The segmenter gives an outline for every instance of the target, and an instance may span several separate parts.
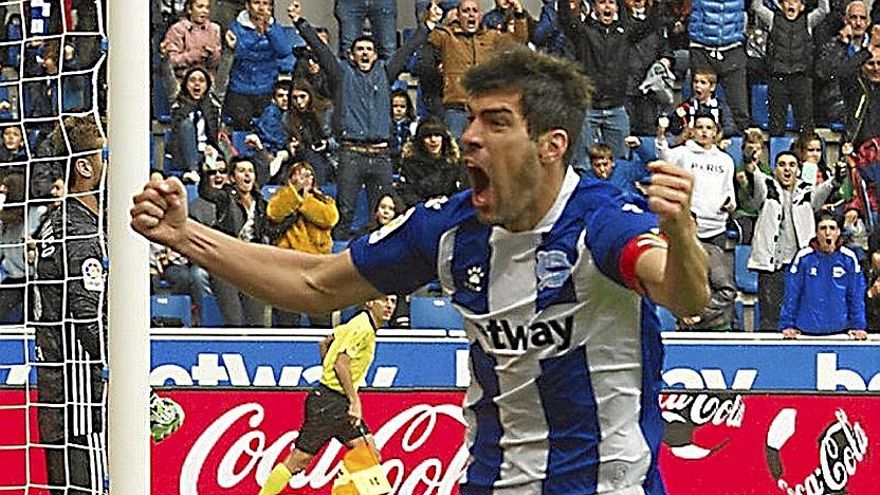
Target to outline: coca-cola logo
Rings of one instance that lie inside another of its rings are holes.
[[[722,448],[728,442],[725,440],[711,446],[698,445],[694,440],[694,432],[699,428],[706,425],[735,428],[740,428],[745,414],[745,405],[741,395],[698,393],[669,393],[660,397],[661,414],[666,424],[663,442],[669,446],[672,454],[679,458],[692,460],[703,459]]]
[[[849,480],[857,471],[858,465],[865,460],[868,448],[868,438],[859,421],[851,424],[844,409],[836,409],[835,414],[836,420],[829,425],[818,440],[818,459],[815,468],[798,483],[792,484],[785,479],[781,451],[785,444],[796,432],[796,414],[792,414],[787,410],[780,411],[768,431],[768,463],[771,471],[777,479],[777,487],[788,495],[820,495],[838,493],[844,493]]]
[[[286,431],[270,443],[265,432],[260,429],[265,417],[264,406],[259,403],[246,403],[229,409],[204,429],[188,452],[182,465],[179,480],[179,495],[199,495],[198,485],[203,476],[213,476],[218,487],[226,489],[236,487],[250,479],[259,486],[263,484],[274,466],[292,447],[299,433],[295,430]],[[468,459],[467,449],[462,445],[446,464],[438,457],[426,456],[419,461],[418,451],[423,450],[430,440],[450,433],[448,421],[464,425],[461,407],[450,404],[429,405],[419,404],[403,410],[385,422],[374,434],[376,445],[383,453],[383,468],[393,488],[392,494],[405,495],[423,494],[451,495],[463,473]],[[338,458],[343,447],[333,440],[308,469],[292,478],[290,485],[295,491],[306,487],[315,490],[330,486],[339,469]],[[217,455],[224,445],[229,445],[212,473],[207,463],[208,459]],[[237,438],[228,438],[234,426],[241,426],[243,421],[249,430]],[[395,457],[385,455],[394,442],[392,450],[403,455]]]

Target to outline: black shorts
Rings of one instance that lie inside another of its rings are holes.
[[[296,442],[296,449],[315,456],[332,437],[347,445],[351,441],[371,432],[362,420],[360,427],[353,426],[348,415],[349,401],[346,396],[322,384],[320,384],[308,394],[305,404],[305,419]]]

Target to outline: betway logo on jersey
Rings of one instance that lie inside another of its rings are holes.
[[[498,320],[490,319],[486,325],[477,325],[480,331],[487,335],[491,341],[494,348],[500,350],[524,351],[530,348],[556,346],[558,350],[567,350],[570,346],[574,323],[574,316],[568,316],[564,319],[552,319],[539,321],[526,325],[512,323],[505,319]]]

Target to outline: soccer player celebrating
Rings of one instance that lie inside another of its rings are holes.
[[[351,243],[348,250],[332,256],[313,255],[243,243],[187,219],[185,190],[176,179],[150,182],[133,200],[132,227],[153,241],[162,243],[274,305],[293,311],[324,312],[390,293],[407,293],[437,277],[463,316],[470,346],[471,381],[463,405],[471,460],[461,481],[461,494],[608,493],[664,493],[657,458],[663,426],[658,404],[662,348],[654,304],[663,304],[682,317],[699,313],[708,300],[707,255],[698,243],[689,213],[693,175],[664,161],[648,164],[652,175],[645,201],[591,177],[579,178],[568,163],[590,100],[590,84],[572,63],[520,48],[513,48],[468,71],[463,78],[471,121],[462,137],[463,159],[472,189],[443,200],[418,205],[390,225]]]
[[[104,138],[93,116],[83,118],[69,117],[63,122],[71,149],[68,165],[68,197],[46,213],[37,231],[35,273],[32,289],[37,361],[38,415],[41,442],[45,444],[48,481],[52,495],[103,493],[106,462],[104,426],[105,406],[105,382],[103,374],[107,361],[105,243],[104,233],[98,228],[102,211],[96,194],[102,179],[105,164],[102,157]]]
[[[323,372],[318,386],[310,392],[305,404],[305,419],[294,449],[281,464],[277,464],[258,495],[276,495],[285,487],[294,474],[306,468],[318,452],[333,437],[353,448],[369,443],[373,447],[372,436],[363,421],[362,406],[357,392],[359,383],[363,380],[375,354],[375,332],[393,316],[396,305],[396,295],[378,297],[365,303],[365,310],[357,314],[347,323],[338,327],[320,344]]]

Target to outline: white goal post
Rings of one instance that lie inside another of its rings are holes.
[[[150,74],[149,14],[151,1],[109,0],[107,18],[110,43],[108,74],[108,123],[110,154],[108,171],[110,276],[109,287],[109,352],[110,374],[108,452],[111,495],[148,495],[150,490],[149,382],[149,301],[148,246],[144,239],[135,235],[128,227],[131,196],[142,187],[148,176],[150,108],[149,94]]]

